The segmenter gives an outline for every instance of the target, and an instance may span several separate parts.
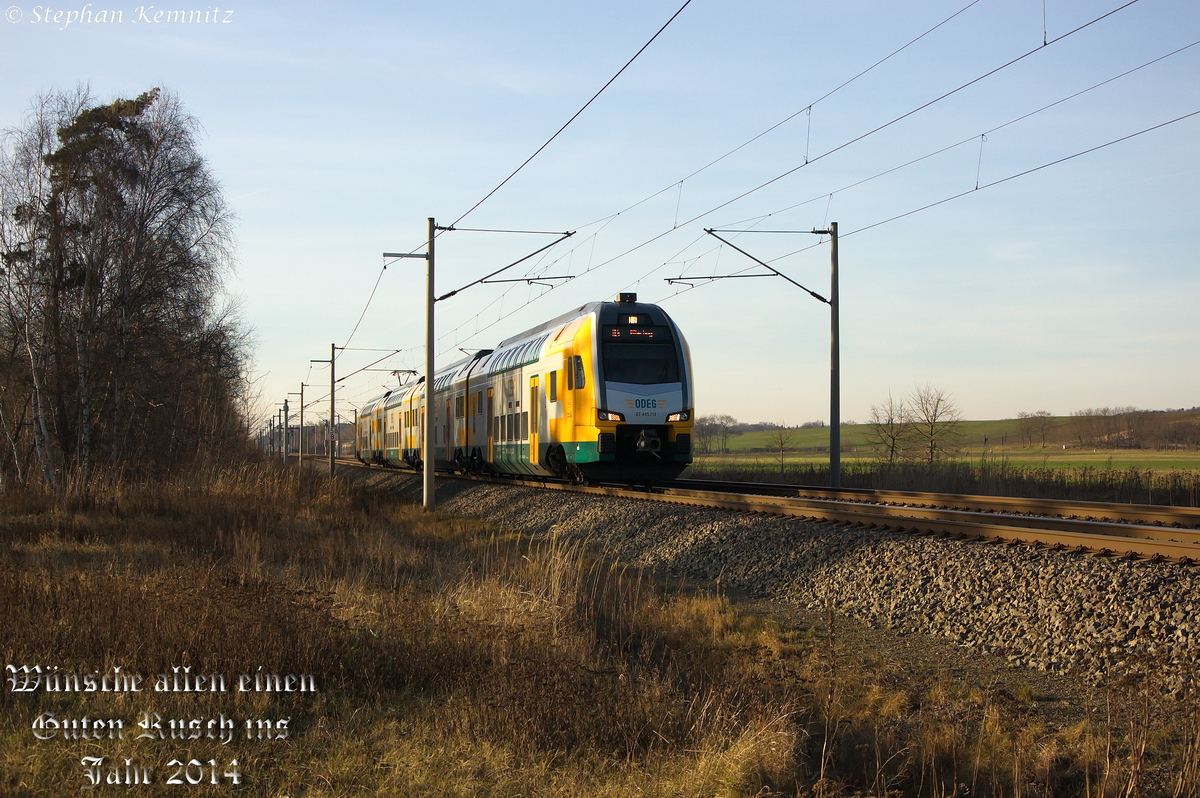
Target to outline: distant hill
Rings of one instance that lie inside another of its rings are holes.
[[[1025,419],[977,420],[959,422],[959,445],[969,450],[995,447],[1035,449],[1048,448],[1161,449],[1190,449],[1200,447],[1200,406],[1184,410],[1147,411],[1130,408],[1100,408],[1065,416],[1047,416],[1036,425]],[[756,424],[738,424],[728,438],[728,452],[779,451],[779,433],[777,425],[761,422]],[[787,428],[787,451],[828,451],[829,427]],[[842,450],[870,448],[871,432],[867,424],[842,425]],[[719,435],[710,446],[714,453],[719,444]]]

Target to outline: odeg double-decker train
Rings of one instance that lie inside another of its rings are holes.
[[[692,461],[691,435],[694,406],[689,349],[685,339],[671,318],[656,305],[637,302],[636,294],[621,293],[615,301],[588,304],[436,371],[431,393],[422,379],[373,399],[359,413],[355,449],[361,462],[400,467],[421,468],[425,413],[434,413],[433,449],[436,468],[466,472],[553,476],[579,481],[649,481],[674,478]]]

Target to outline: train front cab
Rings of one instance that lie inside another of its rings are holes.
[[[656,306],[636,303],[636,295],[623,294],[617,303],[603,302],[595,313],[583,318],[574,332],[569,351],[564,351],[562,384],[547,386],[548,395],[565,388],[563,415],[573,421],[573,435],[563,447],[567,460],[585,479],[635,481],[676,478],[691,462],[692,394],[689,353],[684,338],[669,317]]]

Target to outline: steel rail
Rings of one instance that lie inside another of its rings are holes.
[[[1200,507],[1170,507],[1160,505],[994,496],[844,488],[835,490],[820,487],[762,483],[741,483],[710,480],[679,479],[667,484],[684,489],[730,490],[748,493],[780,494],[823,499],[891,504],[941,507],[980,512],[1004,512],[1091,520],[1100,519],[1150,525],[1174,525],[1200,527]]]
[[[623,488],[574,486],[551,483],[541,487],[594,494],[819,520],[895,530],[1001,542],[1017,542],[1105,554],[1116,554],[1157,560],[1164,559],[1191,564],[1200,560],[1200,536],[1178,528],[1129,524],[1094,522],[1032,516],[1000,516],[995,514],[806,499],[797,497],[772,497],[669,488],[650,493]],[[1173,537],[1188,535],[1194,542],[1166,538],[1167,534]]]
[[[860,491],[825,491],[855,495],[858,501],[842,501],[792,496],[767,496],[755,494],[667,487],[647,491],[615,486],[583,486],[532,478],[461,475],[460,479],[579,493],[806,519],[906,532],[1007,543],[1019,543],[1107,555],[1115,555],[1194,564],[1200,562],[1200,531],[1157,525],[1136,524],[1027,515],[1002,515],[997,513],[864,502]],[[1022,507],[1025,500],[1008,498],[1010,506]],[[910,494],[925,498],[931,494]]]

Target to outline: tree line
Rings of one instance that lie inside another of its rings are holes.
[[[99,473],[141,475],[169,472],[244,444],[241,408],[246,400],[247,333],[222,295],[222,280],[233,265],[232,216],[220,187],[197,148],[198,123],[173,95],[154,89],[135,98],[98,104],[86,89],[45,94],[34,100],[22,125],[4,131],[0,154],[0,430],[0,478],[4,484],[41,482],[55,489],[86,482]]]
[[[1070,444],[1082,447],[1152,449],[1186,449],[1200,446],[1200,419],[1194,415],[1196,408],[1191,411],[1153,411],[1128,406],[1124,407],[1090,408],[1073,412],[1069,418],[1058,422],[1057,437]]]

